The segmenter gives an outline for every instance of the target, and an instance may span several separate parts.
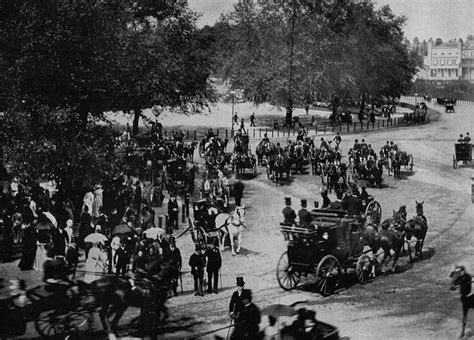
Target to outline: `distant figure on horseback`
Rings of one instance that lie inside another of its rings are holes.
[[[335,143],[337,148],[339,146],[342,140],[341,136],[340,136],[339,132],[337,132],[335,138],[334,136],[333,140]]]

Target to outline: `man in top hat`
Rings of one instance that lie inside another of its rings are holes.
[[[195,296],[204,296],[203,291],[203,283],[204,269],[206,262],[206,260],[199,246],[196,246],[195,253],[191,255],[189,262],[189,266],[191,267],[191,273],[193,276],[194,282]]]
[[[176,246],[176,242],[175,237],[171,237],[170,240],[169,246],[169,250],[164,254],[166,261],[167,259],[170,263],[175,269],[174,274],[173,272],[172,288],[174,296],[178,296],[177,289],[179,276],[181,275],[182,259],[180,251]]]
[[[295,211],[291,208],[291,198],[289,197],[285,197],[285,200],[286,206],[282,211],[284,218],[284,220],[283,225],[290,226],[294,225],[295,223],[296,215]]]
[[[233,192],[235,199],[235,203],[237,207],[240,206],[241,206],[241,201],[243,194],[244,186],[243,182],[239,180],[234,184],[233,188]]]
[[[362,213],[363,209],[362,200],[357,197],[354,196],[351,190],[348,190],[345,195],[342,201],[342,207],[343,209],[348,211],[348,214],[353,215],[358,215]]]
[[[301,227],[309,228],[312,220],[312,216],[310,212],[306,209],[307,205],[307,201],[306,199],[302,199],[301,202],[301,208],[298,213],[299,223]]]
[[[212,244],[211,248],[206,249],[204,256],[207,258],[208,287],[207,293],[213,293],[218,294],[218,274],[221,267],[222,263],[221,255],[219,249],[219,242],[216,238]]]
[[[245,281],[244,283],[243,277],[237,277],[236,279],[237,291],[234,292],[231,298],[231,300],[229,304],[229,314],[231,318],[233,318],[237,316],[242,310],[244,306],[242,302],[242,293],[244,289]]]
[[[259,326],[261,319],[261,315],[259,310],[257,306],[252,303],[252,295],[251,290],[244,289],[241,297],[243,307],[236,319],[234,331],[232,334],[231,339],[259,339]]]
[[[174,227],[174,229],[178,229],[179,211],[178,204],[176,198],[176,197],[173,193],[170,197],[168,204],[169,225],[170,230],[171,232]]]

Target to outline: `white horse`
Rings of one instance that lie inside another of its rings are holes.
[[[244,206],[236,208],[232,214],[222,213],[217,215],[215,221],[217,230],[219,228],[221,232],[221,236],[219,240],[220,250],[223,251],[224,249],[224,242],[225,238],[229,233],[229,239],[230,237],[232,255],[236,255],[240,252],[241,244],[242,227],[246,227],[244,226],[245,221],[244,217],[245,213]],[[237,248],[238,249],[234,250],[234,239],[237,238]]]

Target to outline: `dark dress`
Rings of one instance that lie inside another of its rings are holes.
[[[24,230],[23,243],[22,256],[18,266],[22,270],[32,270],[36,252],[36,241],[37,243],[36,234],[34,231],[33,227],[29,227]]]

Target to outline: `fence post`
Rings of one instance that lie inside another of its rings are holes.
[[[189,139],[189,130],[186,130],[186,139]]]
[[[361,128],[360,130],[362,131],[363,129],[363,122],[362,121],[360,122]]]
[[[255,129],[253,129],[253,138],[255,138]]]
[[[217,138],[219,135],[219,129],[217,129]]]
[[[228,130],[226,128],[226,140],[228,137]]]
[[[347,124],[347,132],[349,132],[350,126],[349,121]]]
[[[380,120],[378,120],[377,123],[377,128],[380,129]]]
[[[317,134],[317,124],[315,127],[315,134]]]
[[[196,141],[197,137],[197,130],[194,130],[194,138]]]
[[[353,124],[353,132],[357,131],[356,130],[356,125],[358,124],[354,123]]]
[[[265,127],[265,131],[264,135],[268,134],[267,133],[267,129]]]
[[[279,137],[279,130],[277,130],[277,137]]]
[[[259,127],[259,138],[261,138],[261,129]]]
[[[324,134],[326,134],[326,125],[324,125]]]
[[[274,136],[274,129],[272,129],[272,139]]]

